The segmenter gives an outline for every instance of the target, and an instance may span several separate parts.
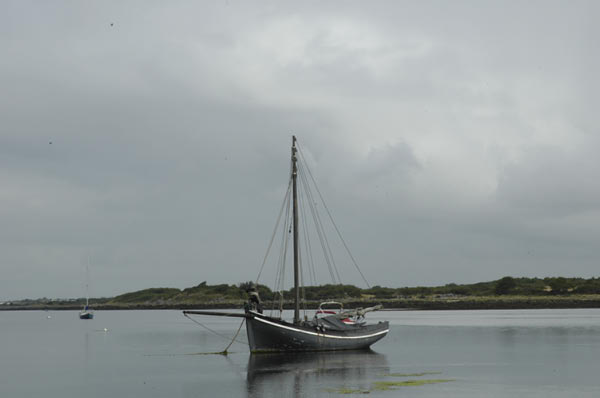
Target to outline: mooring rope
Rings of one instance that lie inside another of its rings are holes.
[[[242,321],[239,326],[237,331],[232,340],[229,344],[223,351],[224,354],[226,355],[229,349],[236,339],[245,321],[245,318],[243,318]]]
[[[237,337],[245,321],[245,317],[240,324],[232,340],[224,350],[220,352],[215,352],[201,353],[204,354],[211,354],[228,355],[228,350],[235,341],[244,345],[248,344],[244,341],[237,340]],[[186,314],[184,314],[185,317],[214,334],[227,340],[229,340],[229,337],[218,332],[197,321]]]

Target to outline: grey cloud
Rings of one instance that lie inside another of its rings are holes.
[[[573,151],[561,148],[548,147],[544,148],[531,148],[523,153],[522,159],[506,165],[499,181],[497,196],[500,201],[504,202],[509,206],[520,208],[527,212],[536,213],[551,217],[563,217],[568,215],[598,211],[600,204],[600,188],[595,182],[600,172],[600,164],[597,158],[586,149]]]
[[[1,299],[42,296],[74,296],[82,294],[81,271],[87,255],[91,253],[94,295],[111,295],[151,286],[187,287],[201,281],[233,283],[255,277],[287,182],[290,136],[295,133],[333,213],[373,285],[408,285],[474,281],[504,276],[595,275],[597,263],[598,216],[596,98],[598,53],[592,39],[597,37],[597,2],[530,2],[526,4],[495,2],[383,2],[366,8],[362,2],[254,3],[52,3],[13,1],[0,5],[0,42],[4,51],[0,66],[0,235]],[[350,272],[347,283],[361,283]]]

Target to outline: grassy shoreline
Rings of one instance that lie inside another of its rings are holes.
[[[420,298],[390,299],[366,299],[356,300],[352,299],[340,300],[346,308],[368,307],[382,303],[385,310],[487,310],[510,309],[557,309],[600,308],[600,294],[583,295],[557,296],[552,295],[544,296],[474,296],[443,298],[432,297]],[[167,309],[172,310],[195,309],[242,309],[244,300],[224,300],[217,302],[176,302],[104,303],[96,303],[92,301],[91,306],[96,310],[150,310]],[[0,305],[0,311],[55,310],[77,310],[82,309],[80,305],[46,303],[48,304],[16,305]],[[320,301],[306,301],[306,309],[314,309],[318,307]],[[285,309],[292,309],[292,302],[287,302],[283,304]],[[264,308],[269,309],[273,307],[271,302],[264,302]]]

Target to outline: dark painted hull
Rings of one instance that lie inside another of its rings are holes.
[[[291,323],[252,312],[247,312],[246,325],[249,345],[252,352],[315,351],[350,350],[366,349],[386,335],[390,329],[387,321],[376,324],[357,327],[342,331],[330,331],[322,332],[313,326],[303,325],[295,325]]]
[[[87,313],[80,313],[79,316],[80,319],[93,319],[93,313],[89,312],[85,312]]]

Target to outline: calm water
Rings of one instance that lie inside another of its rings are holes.
[[[223,350],[228,342],[187,319],[178,311],[109,311],[96,313],[96,319],[89,321],[78,320],[77,312],[0,312],[0,397],[171,397],[336,397],[341,388],[368,391],[374,397],[600,397],[600,310],[580,310],[465,311],[421,312],[384,312],[369,314],[372,321],[387,319],[391,322],[390,335],[373,346],[372,352],[356,352],[302,355],[250,355],[246,346],[234,342],[229,357],[199,354]],[[233,337],[240,320],[202,317],[197,320],[219,333]],[[443,379],[452,381],[380,391],[373,388],[378,381],[402,381],[420,379]],[[397,374],[429,373],[422,376],[401,377]],[[245,327],[238,338],[245,341]]]

